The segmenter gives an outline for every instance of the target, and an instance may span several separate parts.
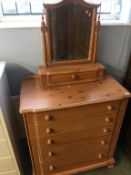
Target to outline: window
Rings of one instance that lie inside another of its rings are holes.
[[[39,15],[43,13],[43,0],[0,0],[1,10],[1,12],[3,16],[10,15]]]
[[[43,4],[44,0],[0,0],[0,12],[1,16],[20,16],[26,15],[31,16],[35,15],[33,16],[39,15],[40,16],[43,12]],[[96,3],[101,2],[101,19],[119,19],[123,4],[124,5],[128,3],[126,2],[131,0],[87,0],[92,3]],[[129,5],[127,5],[126,8],[128,8]],[[53,1],[55,0],[51,0]]]

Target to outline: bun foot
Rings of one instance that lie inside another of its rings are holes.
[[[110,169],[115,167],[115,165],[113,164],[109,165],[108,164],[107,168]]]

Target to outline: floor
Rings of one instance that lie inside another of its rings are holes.
[[[106,167],[95,170],[94,170],[87,172],[78,174],[81,175],[131,175],[131,163],[123,152],[119,149],[119,151],[118,149],[115,156],[116,158],[116,166],[113,168],[109,169]]]
[[[107,167],[101,168],[94,170],[78,174],[76,175],[131,175],[131,163],[126,156],[122,151],[123,150],[117,149],[115,156],[115,157],[117,161],[116,166],[114,168],[108,169]],[[31,164],[29,156],[29,153],[25,146],[25,149],[23,149],[24,153],[23,151],[23,159],[24,175],[32,175],[31,170]]]

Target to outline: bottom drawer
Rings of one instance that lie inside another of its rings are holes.
[[[84,166],[91,165],[91,164],[101,162],[106,160],[107,156],[107,151],[99,150],[96,152],[89,153],[87,154],[74,156],[69,158],[69,157],[62,160],[55,160],[55,162],[51,161],[47,163],[43,163],[43,167],[45,175],[46,174],[50,174],[59,173],[65,171],[66,171],[77,168]]]
[[[50,174],[72,169],[76,167],[89,165],[95,163],[102,161],[104,161],[107,157],[107,155],[109,148],[110,143],[111,135],[107,135],[109,136],[104,136],[97,138],[80,140],[75,142],[65,144],[57,146],[51,145],[47,147],[42,146],[42,142],[41,145],[43,149],[41,150],[43,161],[42,160],[45,171],[47,172],[44,174]]]

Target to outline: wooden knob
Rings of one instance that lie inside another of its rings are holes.
[[[49,144],[50,146],[53,142],[53,140],[49,139],[47,141],[48,146]]]
[[[54,166],[52,165],[51,164],[49,168],[51,172],[52,171],[54,170]]]
[[[104,128],[103,131],[104,133],[108,133],[108,129],[106,128]]]
[[[45,116],[45,121],[48,121],[52,118],[48,115]]]
[[[101,144],[104,145],[107,143],[103,140],[101,140]]]
[[[109,117],[105,117],[105,121],[109,123],[111,121]]]
[[[53,156],[53,152],[48,152],[48,156],[51,157]]]
[[[53,131],[52,130],[51,128],[47,128],[46,131],[47,134],[49,134]]]
[[[101,159],[103,158],[102,154],[98,154],[98,158]]]
[[[72,74],[72,79],[76,79],[78,77],[74,74]]]
[[[111,105],[107,105],[107,109],[110,111],[112,111],[112,109],[113,109]]]

